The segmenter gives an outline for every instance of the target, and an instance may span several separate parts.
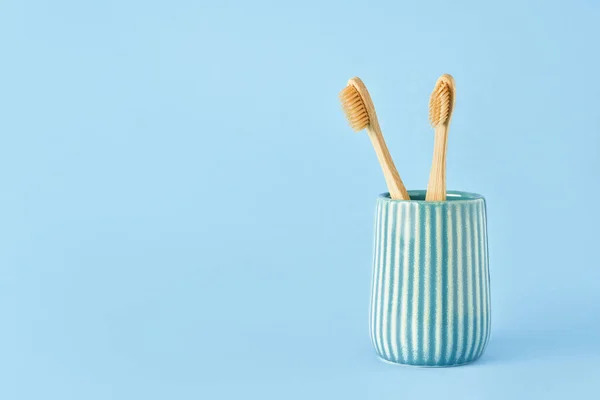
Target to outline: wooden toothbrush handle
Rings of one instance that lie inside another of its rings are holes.
[[[432,164],[426,195],[426,201],[446,201],[446,160],[447,144],[448,124],[443,124],[435,128],[434,145],[434,151]]]
[[[379,162],[383,172],[384,176],[390,195],[391,199],[398,200],[410,200],[409,195],[401,179],[390,154],[380,129],[376,126],[370,125],[367,129],[368,134],[376,153]]]

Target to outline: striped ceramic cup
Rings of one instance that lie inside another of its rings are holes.
[[[370,315],[370,335],[377,354],[384,360],[400,364],[437,367],[460,365],[474,361],[484,353],[490,334],[490,297],[485,200],[481,195],[455,191],[448,191],[447,202],[424,202],[425,191],[409,191],[411,201],[391,200],[388,193],[378,196],[376,212],[373,272]]]

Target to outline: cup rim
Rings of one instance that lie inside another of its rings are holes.
[[[477,193],[471,192],[451,190],[447,190],[447,200],[443,201],[425,201],[426,190],[422,189],[415,190],[408,190],[408,193],[411,198],[410,200],[399,200],[391,199],[389,192],[382,193],[377,197],[383,201],[403,203],[427,203],[425,204],[463,203],[472,202],[480,200],[485,200],[483,195]],[[413,200],[413,197],[421,197],[424,199]]]

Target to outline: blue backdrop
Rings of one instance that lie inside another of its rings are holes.
[[[588,398],[600,371],[600,267],[597,256],[600,158],[598,51],[600,5],[595,1],[372,1],[253,2],[4,0],[0,6],[0,319],[0,397],[4,400],[206,399],[229,398],[291,399],[328,398],[386,399],[446,397],[464,399]],[[394,367],[377,361],[367,334],[375,197],[386,188],[367,135],[350,131],[336,98],[348,78],[358,74],[370,88],[388,144],[408,189],[426,188],[434,134],[427,121],[429,95],[438,76],[447,72],[457,79],[457,101],[449,138],[448,188],[483,193],[488,202],[493,328],[489,349],[480,361],[467,367],[438,370]]]

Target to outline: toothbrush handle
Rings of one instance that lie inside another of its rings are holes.
[[[448,124],[443,124],[435,128],[434,145],[434,151],[432,164],[426,195],[426,201],[446,201],[446,160],[447,146]]]
[[[401,179],[390,154],[380,129],[377,125],[370,125],[367,129],[368,134],[376,153],[379,162],[382,169],[387,186],[390,193],[391,199],[400,200],[410,200],[409,195]]]

